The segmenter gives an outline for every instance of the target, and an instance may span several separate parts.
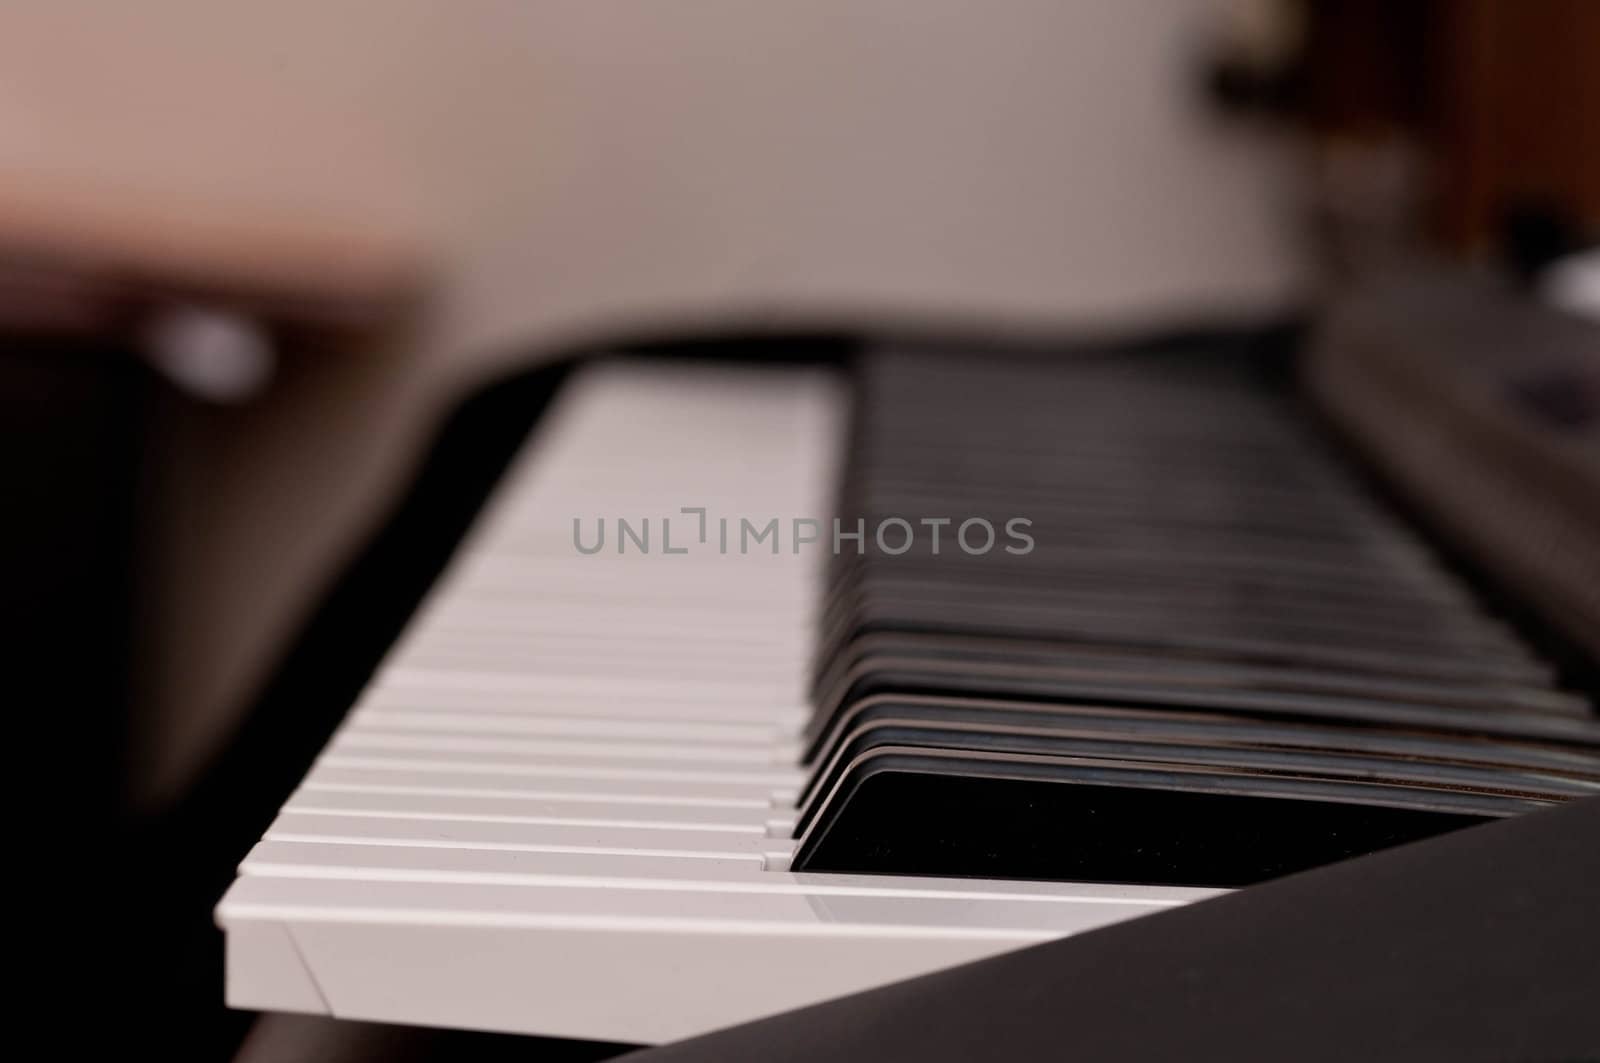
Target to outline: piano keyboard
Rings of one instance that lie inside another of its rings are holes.
[[[853,389],[827,370],[616,362],[591,365],[571,379],[452,564],[302,784],[243,863],[217,914],[228,940],[228,1001],[237,1007],[628,1042],[667,1041],[1188,902],[1288,871],[1600,790],[1600,730],[1544,664],[1493,618],[1285,410],[1228,370],[1099,362],[1000,366],[888,354],[867,361]]]

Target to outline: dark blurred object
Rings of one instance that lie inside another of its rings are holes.
[[[1305,373],[1310,390],[1341,428],[1435,527],[1447,528],[1459,554],[1515,599],[1547,629],[1571,644],[1555,654],[1576,671],[1579,684],[1595,690],[1594,661],[1600,658],[1600,325],[1560,313],[1493,281],[1447,272],[1391,281],[1348,298],[1330,311],[1306,354]]]
[[[1526,286],[1535,283],[1545,269],[1583,248],[1585,244],[1581,228],[1575,220],[1553,205],[1536,202],[1513,203],[1505,212],[1502,224],[1501,248],[1504,260],[1513,277]]]
[[[637,1046],[455,1030],[426,1029],[342,1020],[307,1015],[271,1014],[258,1020],[235,1058],[235,1063],[476,1063],[587,1063],[617,1056]]]
[[[128,705],[135,514],[140,459],[142,406],[150,381],[138,365],[104,339],[36,334],[0,336],[0,454],[5,455],[7,495],[0,544],[4,559],[8,625],[11,696],[29,709],[21,717],[24,733],[38,742],[34,749],[71,749],[74,755],[51,785],[56,809],[83,832],[89,845],[108,842],[120,818]]]

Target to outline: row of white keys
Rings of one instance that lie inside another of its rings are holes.
[[[489,509],[325,752],[246,862],[218,914],[229,935],[229,999],[242,1007],[327,1011],[344,1017],[631,1041],[675,1038],[1181,903],[1207,891],[789,873],[798,730],[803,727],[822,550],[791,551],[790,521],[827,518],[844,424],[839,382],[816,370],[617,365],[591,367],[574,378],[498,491]],[[720,519],[780,522],[781,550],[719,551]],[[650,519],[652,553],[618,552],[617,518],[638,529]],[[574,518],[587,546],[604,520],[607,544],[590,557],[574,545]],[[662,519],[686,554],[662,555]],[[707,541],[699,542],[698,516],[683,508],[707,508]]]

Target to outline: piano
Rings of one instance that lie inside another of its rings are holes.
[[[1593,672],[1600,632],[1600,352],[1593,329],[1471,284],[1428,281],[1361,296],[1328,316],[1293,362],[1246,340],[1194,338],[1054,350],[886,339],[817,365],[619,356],[576,365],[364,692],[254,847],[215,912],[227,942],[227,1001],[237,1008],[628,1043],[671,1041],[1210,898],[1297,872],[1600,794],[1600,735]]]

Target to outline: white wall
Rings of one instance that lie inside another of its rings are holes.
[[[0,196],[6,174],[114,193],[121,188],[188,201],[350,217],[418,234],[435,250],[442,293],[422,341],[394,362],[326,369],[327,381],[298,379],[236,425],[217,422],[214,466],[194,472],[225,497],[194,509],[169,551],[201,576],[171,606],[201,645],[167,661],[162,699],[218,709],[234,704],[408,467],[426,418],[482,368],[529,348],[627,325],[692,319],[948,316],[1015,326],[1095,325],[1257,309],[1286,297],[1300,279],[1287,206],[1286,160],[1257,134],[1215,125],[1192,93],[1194,48],[1212,28],[1221,0],[286,0],[275,2],[9,0],[0,10]]]

